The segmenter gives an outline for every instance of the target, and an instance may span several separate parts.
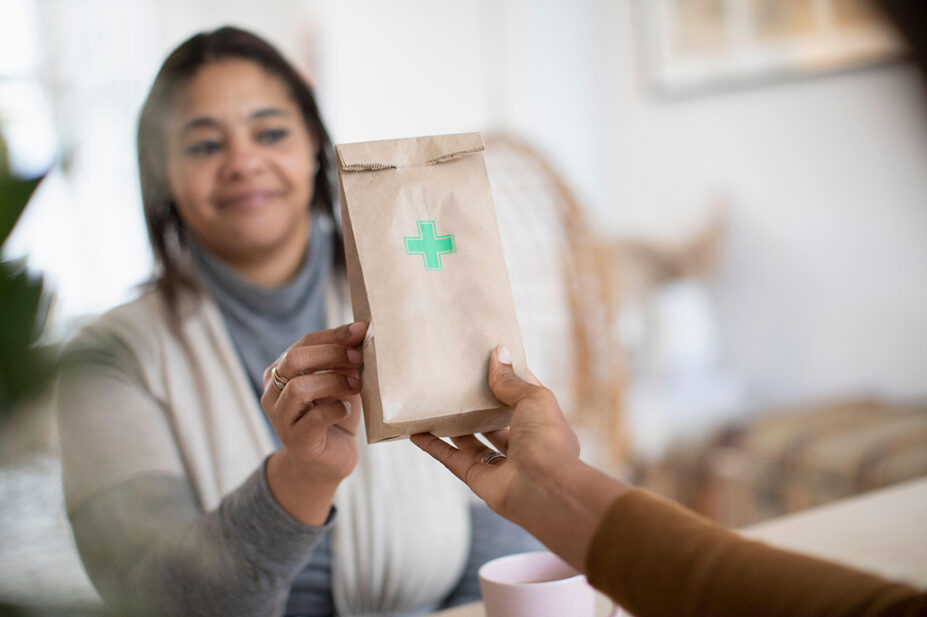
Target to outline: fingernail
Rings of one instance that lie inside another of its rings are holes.
[[[360,380],[352,376],[347,376],[346,379],[347,382],[350,387],[355,390],[359,389],[360,385]]]
[[[348,349],[346,354],[349,362],[355,364],[360,364],[363,358],[362,354],[356,350],[352,349]]]
[[[351,411],[351,405],[349,401],[345,400],[342,399],[341,401],[344,407],[345,411],[345,415],[350,415]]]
[[[497,345],[497,360],[501,363],[507,365],[512,365],[511,355],[509,349],[504,345]]]
[[[349,331],[353,334],[356,334],[362,331],[366,326],[365,322],[360,321],[352,323],[349,327]]]

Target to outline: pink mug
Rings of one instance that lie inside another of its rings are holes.
[[[553,553],[543,551],[510,555],[487,562],[478,570],[486,617],[595,617],[596,607],[595,591],[588,583],[585,576]],[[615,608],[610,617],[618,617],[621,609]]]

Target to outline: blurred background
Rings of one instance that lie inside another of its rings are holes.
[[[14,174],[27,177],[51,168],[4,249],[4,259],[25,258],[53,295],[45,343],[53,347],[87,318],[131,298],[153,267],[140,204],[135,149],[136,113],[168,51],[197,31],[229,24],[251,29],[279,46],[313,83],[335,143],[478,130],[486,136],[488,166],[529,362],[575,420],[588,460],[684,502],[733,527],[927,474],[927,104],[924,85],[898,37],[865,0],[341,0],[0,0],[0,126]],[[94,600],[72,547],[57,482],[53,424],[44,398],[3,431],[0,495],[0,597],[23,597],[40,590],[50,598]],[[47,563],[58,563],[60,575],[49,581]]]

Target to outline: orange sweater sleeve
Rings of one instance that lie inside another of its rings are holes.
[[[638,617],[732,616],[745,617],[786,616],[793,617],[884,616],[927,617],[927,593],[865,573],[742,538],[707,521],[677,505],[635,488],[617,498],[596,529],[586,555],[585,564],[589,582]]]

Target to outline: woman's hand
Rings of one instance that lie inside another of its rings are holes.
[[[496,397],[503,403],[514,408],[509,428],[483,435],[505,456],[501,457],[472,435],[452,438],[455,447],[428,433],[411,436],[412,441],[440,462],[465,483],[496,512],[523,527],[575,567],[582,568],[586,547],[605,511],[628,486],[579,461],[579,441],[568,424],[553,394],[532,376],[530,381],[521,380],[512,370],[509,350],[499,345],[490,360],[489,384]]]
[[[359,371],[363,357],[356,347],[362,342],[367,329],[367,323],[357,322],[346,326],[308,334],[286,350],[265,372],[261,404],[284,447],[272,456],[267,467],[268,482],[275,497],[293,516],[309,524],[321,524],[327,516],[335,490],[342,479],[351,473],[357,461],[356,433],[360,416],[360,384]],[[275,370],[278,378],[276,383],[273,377]]]

